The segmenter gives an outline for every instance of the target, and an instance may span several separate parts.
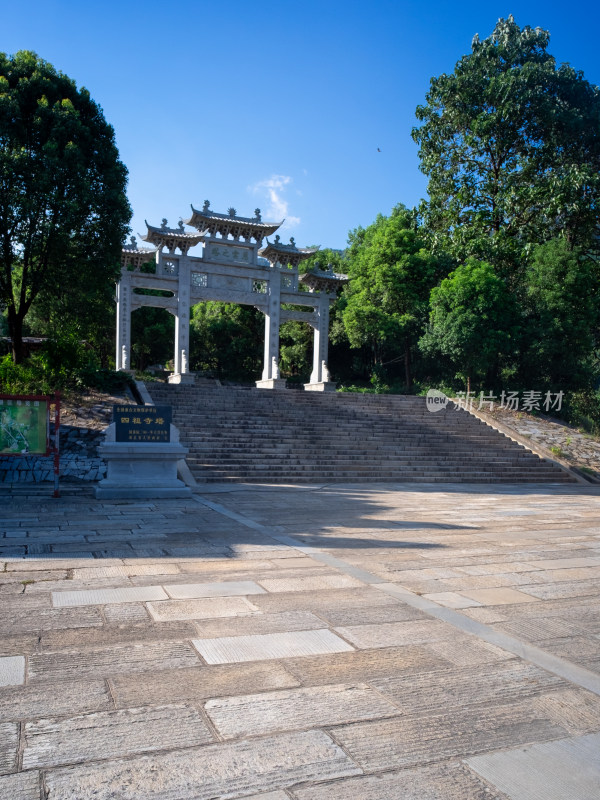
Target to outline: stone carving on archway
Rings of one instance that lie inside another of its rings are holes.
[[[307,390],[325,391],[334,388],[327,369],[329,310],[339,287],[348,280],[347,276],[321,270],[298,275],[299,263],[315,253],[316,249],[298,248],[293,238],[285,245],[277,234],[273,242],[268,239],[283,223],[262,222],[260,210],[256,208],[254,218],[239,217],[233,207],[225,214],[211,211],[209,201],[205,201],[202,210],[192,209],[192,216],[186,221],[180,220],[178,228],[169,228],[165,218],[159,227],[148,225],[143,239],[155,248],[139,248],[134,236],[122,249],[121,278],[117,286],[116,369],[127,370],[131,361],[131,313],[141,306],[151,306],[166,309],[175,316],[174,372],[168,379],[173,383],[194,382],[188,365],[190,308],[197,303],[210,300],[251,305],[259,309],[265,317],[264,364],[262,375],[255,385],[260,388],[278,388],[286,384],[279,376],[279,330],[281,323],[290,320],[307,322],[314,330],[313,367],[309,383],[304,385]],[[151,289],[169,292],[169,296],[137,294],[134,289]],[[153,260],[156,266],[153,273],[141,272],[142,265]],[[201,256],[189,256],[189,250],[199,244],[203,250]],[[309,310],[287,310],[282,305],[303,306]],[[195,229],[192,233],[185,230],[185,224]]]

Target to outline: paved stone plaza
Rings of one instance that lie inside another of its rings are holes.
[[[52,499],[48,488],[0,493],[0,799],[5,800],[208,800],[215,797],[260,800],[587,800],[600,797],[600,486],[410,486],[209,486],[189,499],[136,502],[94,500],[91,489],[68,489],[63,499]]]

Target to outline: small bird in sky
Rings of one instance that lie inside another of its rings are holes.
[[[378,146],[377,151],[377,152],[381,152],[381,150]]]

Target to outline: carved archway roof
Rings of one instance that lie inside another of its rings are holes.
[[[224,238],[231,234],[234,238],[253,238],[260,243],[264,237],[273,234],[284,222],[262,222],[259,211],[254,218],[238,217],[233,208],[228,215],[211,211],[206,203],[202,210],[195,209],[192,204],[192,216],[184,223],[212,236],[218,234]]]
[[[156,249],[142,248],[138,246],[135,236],[130,236],[130,242],[122,247],[121,262],[122,267],[132,266],[137,269],[143,264],[149,261],[153,261],[156,253]]]
[[[200,232],[185,232],[182,227],[175,229],[167,227],[157,227],[149,225],[146,220],[146,225],[148,230],[146,235],[142,236],[142,240],[149,242],[158,247],[167,247],[171,252],[177,248],[181,249],[184,253],[197,244],[202,241],[206,231]]]
[[[290,264],[295,267],[302,261],[318,252],[319,247],[313,248],[297,248],[292,237],[289,244],[284,244],[279,241],[279,236],[276,236],[275,241],[270,243],[267,239],[267,245],[259,251],[259,255],[267,259],[271,263],[275,263]]]
[[[299,281],[307,286],[312,291],[323,291],[326,293],[332,293],[337,291],[340,287],[349,282],[349,276],[344,274],[335,273],[331,271],[316,270],[307,272],[299,277]]]

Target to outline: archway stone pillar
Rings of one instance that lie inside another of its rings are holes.
[[[330,309],[330,304],[334,296],[323,292],[319,298],[319,303],[315,311],[318,316],[317,322],[314,328],[313,353],[313,367],[309,383],[303,385],[306,391],[335,391],[336,383],[331,381],[327,364],[328,354],[329,321]]]
[[[131,371],[131,332],[132,290],[130,273],[124,271],[116,288],[116,298],[117,302],[116,309],[117,318],[116,333],[116,346],[115,369],[118,371]]]
[[[280,312],[281,274],[279,268],[273,267],[268,284],[268,302],[265,314],[264,366],[261,380],[256,381],[257,388],[270,389],[279,389],[286,388],[286,380],[279,377],[279,342]]]

